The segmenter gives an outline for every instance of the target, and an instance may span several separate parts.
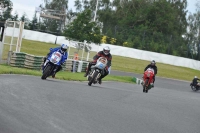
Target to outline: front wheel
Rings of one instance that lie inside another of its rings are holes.
[[[96,71],[95,72],[90,79],[88,83],[89,86],[91,86],[93,82],[94,82],[97,77],[99,73],[100,72]]]
[[[196,87],[192,85],[191,84],[191,88],[193,91],[197,91]]]
[[[41,78],[42,79],[46,79],[49,75],[51,72],[51,68],[53,68],[49,65],[45,67],[44,70],[43,74]]]
[[[143,87],[143,92],[144,92],[148,93],[148,88],[149,84],[148,86],[149,79],[146,79],[144,84]]]

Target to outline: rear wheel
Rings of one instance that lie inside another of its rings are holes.
[[[51,71],[52,66],[49,65],[45,67],[43,74],[41,78],[42,79],[46,79],[49,75]]]
[[[91,78],[88,83],[89,86],[91,86],[91,85],[95,80],[97,76],[99,73],[100,72],[95,71],[95,72]]]

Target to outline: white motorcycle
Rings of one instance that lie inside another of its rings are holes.
[[[89,87],[90,86],[93,84],[94,84],[98,83],[100,76],[104,74],[104,70],[107,64],[107,59],[104,57],[100,57],[97,61],[96,65],[91,66],[91,70],[88,75],[87,77],[89,82],[88,83]]]

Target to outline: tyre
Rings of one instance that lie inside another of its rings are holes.
[[[46,79],[49,75],[51,71],[52,66],[49,65],[45,67],[43,74],[41,78],[42,79]]]
[[[193,91],[197,91],[197,89],[192,85],[191,84],[191,88]]]
[[[143,92],[149,93],[148,92],[148,85],[149,79],[146,79],[144,84],[143,87]]]
[[[89,79],[88,85],[91,86],[93,82],[94,82],[96,78],[99,73],[100,72],[95,71],[95,72],[90,80]]]

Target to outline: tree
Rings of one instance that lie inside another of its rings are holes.
[[[18,21],[18,18],[19,16],[17,12],[15,12],[15,14],[11,16],[10,20],[11,19],[13,21]]]
[[[68,0],[44,0],[45,4],[45,8],[50,9],[59,10],[63,10],[61,11],[68,9]]]
[[[26,13],[24,13],[19,20],[23,22],[25,22],[24,29],[29,29],[29,25],[30,21],[27,16]]]
[[[90,5],[89,1],[87,0],[83,0],[83,8],[85,9],[89,9]]]
[[[121,45],[126,44],[125,46],[141,49],[158,52],[166,53],[171,54],[175,53],[179,56],[186,56],[180,49],[185,50],[186,46],[186,41],[182,37],[183,34],[185,34],[187,26],[186,15],[187,11],[186,10],[187,4],[187,0],[147,0],[113,0],[113,3],[109,0],[100,0],[97,14],[99,21],[103,22],[103,34],[117,39],[116,44]],[[90,4],[90,5],[94,7],[94,4]]]
[[[74,5],[76,8],[76,12],[81,12],[82,10],[82,5],[80,0],[75,0],[75,5]]]
[[[0,3],[0,21],[4,21],[10,18],[11,18],[11,12],[13,8],[13,3],[9,0],[1,0]]]
[[[46,28],[45,32],[49,32],[55,34],[60,34],[62,30],[65,25],[66,15],[66,11],[68,8],[68,0],[44,0],[45,4],[44,10],[45,9],[47,14],[52,16],[56,16],[60,18],[60,19],[47,18],[43,18],[43,24],[47,25],[45,26]]]
[[[193,47],[197,47],[197,51],[198,55],[197,55],[196,59],[200,60],[200,46],[199,48],[200,40],[200,11],[197,11],[197,13],[193,13],[195,14],[189,16],[188,21],[189,19],[189,24],[187,38],[189,40],[189,44],[193,46]]]
[[[92,11],[88,9],[86,11],[85,9],[82,13],[78,13],[77,17],[73,22],[66,26],[66,29],[64,31],[64,35],[68,38],[77,40],[83,42],[85,39],[88,42],[100,43],[101,36],[100,33],[100,29],[97,23],[92,21],[91,14]]]
[[[38,29],[38,21],[36,17],[36,15],[34,15],[32,20],[29,24],[29,26],[30,30],[34,30]]]

